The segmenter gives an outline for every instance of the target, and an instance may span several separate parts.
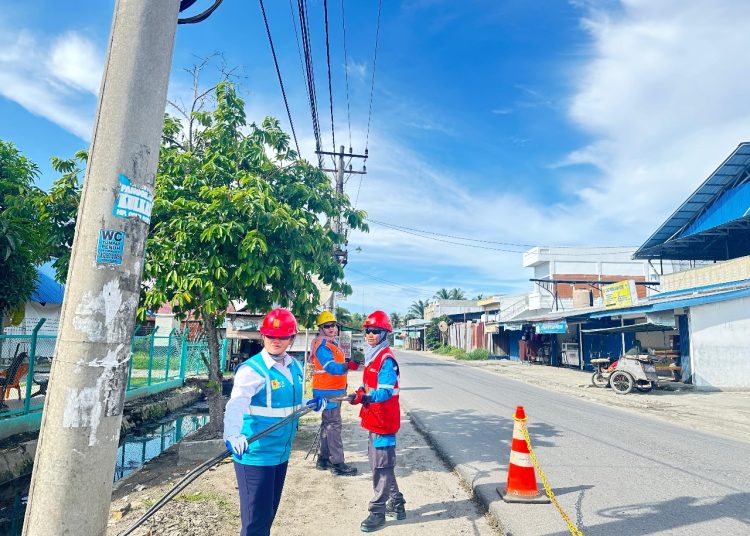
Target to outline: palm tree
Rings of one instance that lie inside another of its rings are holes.
[[[415,318],[423,319],[426,306],[428,305],[428,301],[419,300],[415,301],[409,306],[408,313],[411,314]]]
[[[401,317],[398,313],[394,312],[390,314],[390,321],[392,325],[393,328],[398,328],[402,326],[403,322],[403,321]]]
[[[462,289],[458,288],[454,288],[449,291],[448,295],[448,299],[455,300],[465,300],[466,298],[465,292]]]
[[[451,296],[451,291],[445,288],[441,288],[440,290],[435,293],[434,297],[438,299],[452,299]]]
[[[336,318],[338,323],[346,325],[351,325],[353,320],[352,315],[349,310],[340,306],[336,306]]]

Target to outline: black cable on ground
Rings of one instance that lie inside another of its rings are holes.
[[[131,534],[191,483],[208,470],[231,455],[227,452],[223,452],[218,455],[204,462],[187,474],[170,490],[150,508],[132,525],[125,530],[120,536],[127,536]],[[297,410],[285,418],[262,431],[246,439],[248,445],[310,412],[312,408],[306,406]],[[331,401],[342,402],[350,397],[346,396],[330,397],[325,397]]]

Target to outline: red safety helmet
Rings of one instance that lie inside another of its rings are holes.
[[[384,311],[376,310],[368,316],[363,324],[363,328],[374,327],[386,330],[390,332],[394,330],[391,324],[388,315]]]
[[[289,310],[278,308],[269,312],[265,317],[260,328],[260,334],[273,337],[286,337],[295,336],[298,330],[296,318]]]

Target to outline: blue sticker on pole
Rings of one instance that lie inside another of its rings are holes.
[[[100,229],[98,244],[97,248],[96,263],[98,264],[121,265],[123,259],[124,243],[126,234],[122,231],[110,229]]]
[[[132,185],[129,179],[124,175],[120,174],[119,179],[120,184],[116,201],[113,210],[113,215],[118,217],[127,218],[134,216],[139,218],[150,225],[150,219],[153,203],[153,197],[150,191],[146,188]]]

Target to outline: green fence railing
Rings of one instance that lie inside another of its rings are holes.
[[[156,329],[149,334],[133,336],[127,383],[128,396],[156,392],[182,384],[186,376],[200,376],[208,373],[202,355],[207,361],[209,353],[207,341],[200,339],[196,341],[188,341],[188,329],[181,332],[175,329],[166,334]],[[38,333],[46,320],[42,318],[30,334],[12,334],[0,335],[0,377],[15,370],[14,378],[5,380],[5,394],[0,399],[0,431],[8,418],[27,415],[42,410],[47,387],[57,339],[56,335]],[[226,366],[227,359],[228,341],[223,339],[220,348],[221,369]]]

